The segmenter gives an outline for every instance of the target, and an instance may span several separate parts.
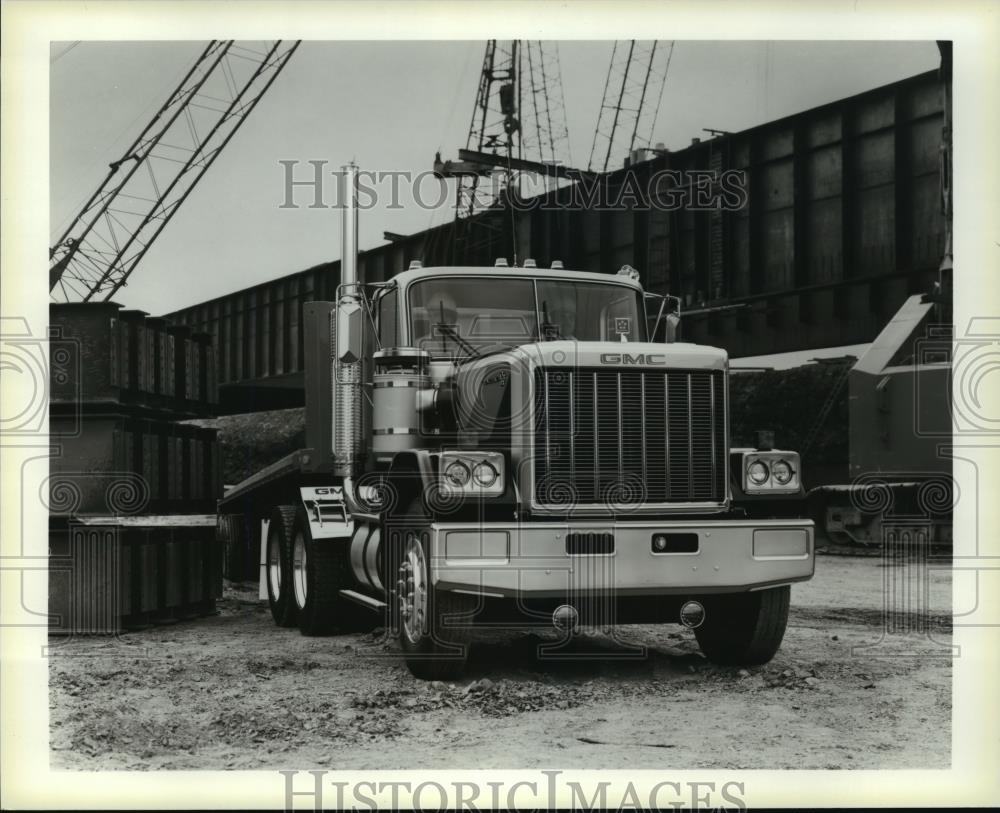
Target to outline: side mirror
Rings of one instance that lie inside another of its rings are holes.
[[[665,339],[667,343],[672,343],[677,341],[680,335],[681,318],[677,315],[672,313],[665,316],[665,328],[666,334]]]

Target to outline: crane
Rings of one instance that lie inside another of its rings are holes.
[[[591,171],[607,172],[613,158],[630,154],[638,145],[650,146],[674,47],[674,41],[615,41],[587,168]]]
[[[147,251],[283,69],[301,41],[270,41],[259,43],[213,40],[204,48],[184,78],[121,157],[110,164],[106,177],[50,250],[50,294],[55,301],[108,301],[124,286]]]
[[[546,181],[546,189],[566,178],[566,169],[572,166],[565,116],[558,53],[554,45],[542,42],[489,40],[486,47],[477,96],[465,149],[460,151],[458,161],[435,160],[435,172],[441,177],[458,178],[454,226],[430,237],[424,257],[433,256],[443,240],[448,260],[472,260],[485,245],[504,244],[509,239],[515,258],[517,253],[516,221],[512,218],[506,235],[505,198],[522,191],[513,184],[517,169],[539,173]],[[674,41],[615,41],[586,172],[573,170],[575,178],[607,172],[613,157],[650,144],[674,48]]]
[[[544,165],[548,167],[571,163],[558,49],[555,43],[536,41],[507,41],[489,40],[486,44],[476,99],[465,147],[458,162],[435,160],[435,171],[439,177],[457,177],[454,223],[425,248],[425,258],[441,253],[443,260],[451,262],[471,261],[484,247],[506,242],[503,235],[507,228],[503,214],[506,195],[519,194],[516,172]],[[558,183],[560,172],[542,172],[546,185]],[[516,234],[510,233],[509,238],[516,257]]]

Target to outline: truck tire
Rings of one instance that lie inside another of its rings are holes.
[[[313,540],[309,523],[304,507],[298,506],[292,534],[292,593],[296,608],[299,628],[302,634],[310,636],[327,635],[347,626],[346,620],[350,610],[338,592],[349,585],[346,540]]]
[[[701,601],[705,609],[705,621],[693,630],[701,649],[708,659],[720,665],[760,665],[771,660],[779,648],[787,625],[790,597],[790,585],[760,591],[704,597]]]
[[[408,668],[415,677],[425,680],[443,680],[460,678],[468,662],[469,629],[453,626],[456,617],[468,614],[476,606],[472,597],[437,590],[430,584],[428,523],[419,497],[404,511],[405,521],[386,531],[388,565],[386,574],[391,580],[386,584],[392,621]]]
[[[223,571],[224,578],[230,581],[239,583],[245,581],[245,570],[243,544],[244,540],[242,532],[243,528],[243,515],[228,514],[223,516],[220,525],[220,535],[224,550]]]
[[[274,621],[279,627],[294,627],[297,622],[291,575],[292,532],[296,513],[294,506],[282,505],[276,507],[271,514],[266,543],[266,576],[269,607]]]

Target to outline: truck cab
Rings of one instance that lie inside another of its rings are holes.
[[[806,510],[799,457],[793,450],[729,448],[728,354],[717,348],[680,342],[664,327],[665,298],[646,295],[634,268],[600,274],[564,269],[562,263],[424,268],[418,262],[386,283],[362,284],[347,251],[336,301],[305,305],[306,446],[226,492],[219,513],[245,527],[260,522],[263,577],[273,618],[306,634],[330,633],[353,623],[359,607],[380,613],[414,675],[434,679],[458,676],[482,625],[553,625],[566,638],[586,627],[612,632],[621,623],[680,623],[692,628],[706,657],[722,664],[759,664],[775,655],[786,627],[791,584],[811,578],[814,568],[813,525]],[[351,247],[349,217],[343,245]]]
[[[723,663],[753,664],[770,658],[780,643],[787,616],[790,583],[810,578],[814,568],[812,523],[805,516],[799,458],[791,451],[729,448],[728,361],[723,349],[649,339],[654,327],[637,273],[628,268],[615,275],[500,265],[492,267],[413,268],[359,296],[359,302],[315,303],[306,309],[310,448],[297,454],[300,483],[293,498],[271,510],[264,535],[269,599],[277,621],[317,634],[338,628],[359,604],[384,613],[414,674],[441,678],[460,672],[477,626],[487,622],[553,624],[567,635],[584,626],[677,621],[692,626],[707,656]],[[231,506],[241,493],[239,486],[224,500]]]

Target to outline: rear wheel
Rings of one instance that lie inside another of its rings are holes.
[[[226,579],[235,582],[243,582],[245,578],[245,570],[242,527],[244,518],[241,514],[228,514],[222,516],[219,529],[219,535],[223,548],[223,574]]]
[[[758,665],[770,661],[779,649],[787,624],[790,599],[790,585],[760,591],[704,597],[701,601],[705,608],[705,621],[694,630],[702,651],[709,660],[721,665]]]
[[[271,515],[267,533],[266,546],[266,572],[268,599],[272,617],[277,625],[285,627],[296,626],[297,609],[294,601],[291,577],[292,537],[296,511],[293,506],[283,505],[275,508]]]
[[[292,590],[297,610],[299,630],[306,635],[327,635],[344,626],[350,610],[338,592],[348,586],[348,579],[346,555],[346,540],[333,539],[313,540],[304,507],[297,510],[293,532],[291,564],[292,568]]]
[[[402,527],[389,531],[387,554],[391,557],[386,570],[392,580],[387,584],[393,621],[407,665],[413,675],[426,680],[459,678],[463,673],[467,663],[469,634],[467,627],[460,626],[468,623],[468,615],[474,608],[473,598],[435,589],[430,581],[428,524],[418,501],[406,511],[407,520]]]

